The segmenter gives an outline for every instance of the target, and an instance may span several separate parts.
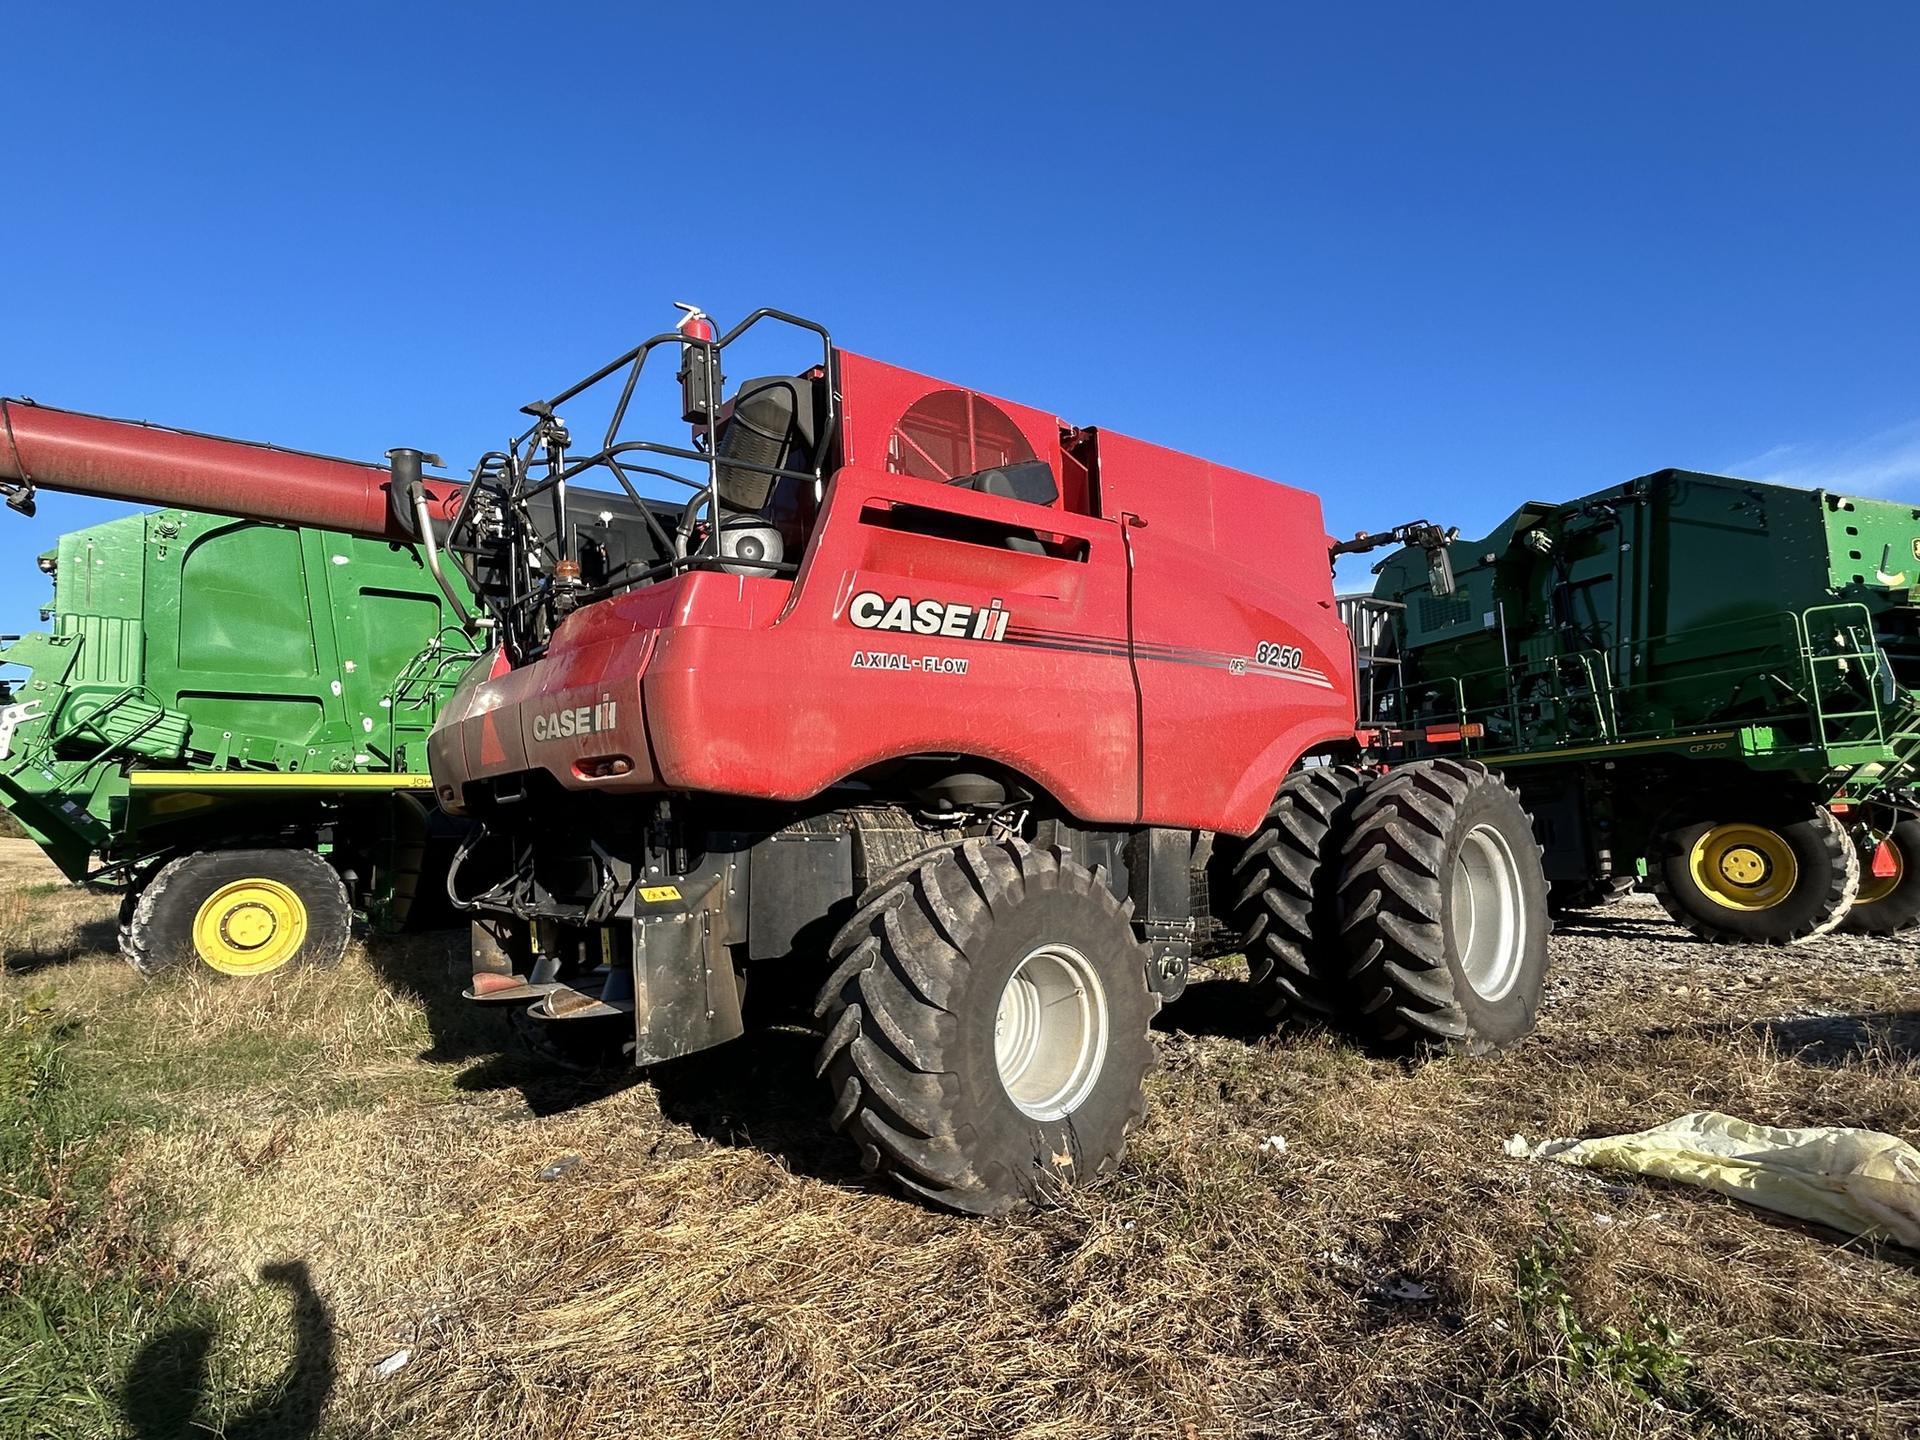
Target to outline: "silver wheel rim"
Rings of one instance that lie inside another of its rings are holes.
[[[1526,941],[1526,923],[1518,868],[1506,839],[1494,826],[1482,824],[1469,831],[1458,852],[1451,880],[1451,915],[1456,950],[1466,982],[1483,1001],[1497,1001],[1512,991],[1522,972]]]
[[[996,1012],[994,1043],[996,1064],[1003,1088],[1018,1109],[1036,1120],[1055,1120],[1071,1113],[1083,1103],[1101,1074],[1107,1042],[1108,1016],[1104,990],[1095,971],[1079,950],[1051,943],[1034,949],[1016,966],[1003,989]]]

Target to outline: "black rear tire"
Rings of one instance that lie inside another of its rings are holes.
[[[1856,845],[1840,821],[1822,805],[1729,800],[1708,816],[1694,814],[1668,826],[1658,840],[1650,866],[1655,892],[1670,916],[1701,940],[1716,944],[1792,945],[1834,930],[1846,917],[1860,886],[1860,861]]]
[[[1536,1024],[1546,971],[1550,928],[1540,850],[1518,796],[1496,775],[1474,761],[1443,759],[1410,763],[1367,785],[1354,808],[1338,881],[1342,935],[1362,1027],[1377,1043],[1394,1048],[1440,1047],[1478,1055],[1513,1044]]]
[[[1349,809],[1366,782],[1357,767],[1319,766],[1289,774],[1259,831],[1246,842],[1231,867],[1232,925],[1239,934],[1258,1003],[1272,1022],[1292,1018],[1333,1021],[1352,1010],[1352,997],[1341,960],[1336,913],[1339,850]]]
[[[292,967],[328,967],[340,962],[351,936],[352,909],[339,874],[316,852],[300,849],[239,849],[197,852],[177,858],[160,868],[138,893],[121,939],[123,956],[140,972],[150,976],[194,958],[212,969],[230,976],[254,976]],[[224,938],[211,947],[204,943],[210,935]]]
[[[965,1214],[999,1214],[1047,1199],[1112,1169],[1144,1107],[1143,1080],[1153,1054],[1147,1030],[1157,1005],[1146,984],[1147,952],[1134,938],[1129,911],[1109,889],[1104,870],[1088,871],[1057,849],[974,839],[930,852],[873,889],[830,947],[834,968],[814,1007],[827,1032],[817,1062],[833,1093],[832,1124],[858,1146],[864,1164],[919,1198]],[[1099,1055],[1082,1045],[1061,1086],[1059,1114],[1033,1099],[1015,1101],[996,1042],[1006,992],[1057,951],[1082,964],[1066,1014],[1101,1014]]]
[[[1887,831],[1854,831],[1862,870],[1859,892],[1838,928],[1843,932],[1864,935],[1890,935],[1920,925],[1920,819],[1902,817]],[[1876,877],[1870,872],[1875,850],[1881,841],[1886,842],[1896,870],[1892,877]]]

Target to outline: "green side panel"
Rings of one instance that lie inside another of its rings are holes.
[[[62,536],[54,552],[57,563],[54,586],[54,634],[82,637],[83,643],[70,679],[77,684],[95,683],[115,689],[138,684],[143,677],[144,550],[145,517],[136,514]]]
[[[423,636],[429,636],[438,628],[442,606],[436,596],[368,589],[361,592],[353,621],[351,636],[343,636],[358,652],[369,673],[385,691],[420,650]]]
[[[1380,719],[1406,726],[1469,721],[1485,729],[1467,748],[1486,757],[1607,743],[1647,742],[1712,729],[1747,727],[1771,738],[1771,749],[1746,762],[1797,770],[1810,780],[1891,750],[1911,708],[1903,690],[1920,684],[1920,618],[1911,588],[1920,581],[1920,509],[1693,472],[1664,471],[1565,503],[1525,505],[1490,536],[1449,547],[1459,589],[1451,596],[1433,595],[1424,554],[1401,551],[1383,565],[1374,598],[1394,602],[1404,684]]]
[[[299,531],[279,527],[235,524],[203,534],[188,547],[179,575],[177,660],[180,670],[304,680],[317,677],[313,631],[315,618],[306,587]]]
[[[61,536],[55,551],[58,564],[55,579],[56,611],[82,616],[110,616],[137,621],[141,613],[144,573],[143,550],[146,516],[131,515]]]
[[[263,740],[305,746],[320,733],[325,717],[324,701],[316,695],[249,694],[237,691],[216,692],[185,690],[178,693],[177,704],[191,716],[193,741],[198,748],[220,750],[221,742],[240,737],[257,737]]]
[[[1875,631],[1903,687],[1920,689],[1920,604],[1916,604],[1915,591],[1920,588],[1920,508],[1888,501],[1862,499],[1824,493],[1820,497],[1829,554],[1829,584],[1836,593],[1865,604],[1874,615]]]
[[[1920,582],[1920,509],[1888,501],[1865,499],[1822,493],[1820,497],[1830,555],[1828,583],[1836,592],[1854,586],[1891,592],[1905,592]]]
[[[84,875],[95,859],[134,860],[168,846],[218,844],[226,829],[257,825],[260,802],[186,793],[129,794],[128,768],[381,771],[424,766],[424,743],[441,705],[475,656],[420,556],[406,545],[174,510],[111,521],[63,536],[45,558],[55,571],[52,634],[29,635],[0,652],[0,699],[37,700],[41,712],[16,729],[11,758],[0,762],[0,798],[69,875]],[[301,792],[303,814],[333,824],[336,845],[386,854],[389,803],[371,804],[358,791],[323,788]]]

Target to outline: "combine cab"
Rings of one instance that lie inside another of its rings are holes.
[[[1557,905],[1571,910],[1601,903],[1643,871],[1674,918],[1711,942],[1795,943],[1836,927],[1885,934],[1920,921],[1920,830],[1914,789],[1920,744],[1920,509],[1671,469],[1563,505],[1528,504],[1485,540],[1455,541],[1446,552],[1452,580],[1436,587],[1428,557],[1411,549],[1386,561],[1372,598],[1346,602],[1362,659],[1363,708],[1402,754],[1470,757],[1501,768],[1520,788],[1538,824]]]

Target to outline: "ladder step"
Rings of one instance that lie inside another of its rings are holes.
[[[632,999],[608,999],[587,994],[562,984],[556,984],[552,990],[529,1007],[529,1014],[537,1019],[551,1021],[575,1020],[628,1015],[634,1011]]]
[[[516,986],[496,990],[476,991],[470,988],[463,992],[463,997],[471,1001],[484,1004],[519,1002],[542,999],[556,989],[565,988],[558,981],[532,983],[524,982]]]

